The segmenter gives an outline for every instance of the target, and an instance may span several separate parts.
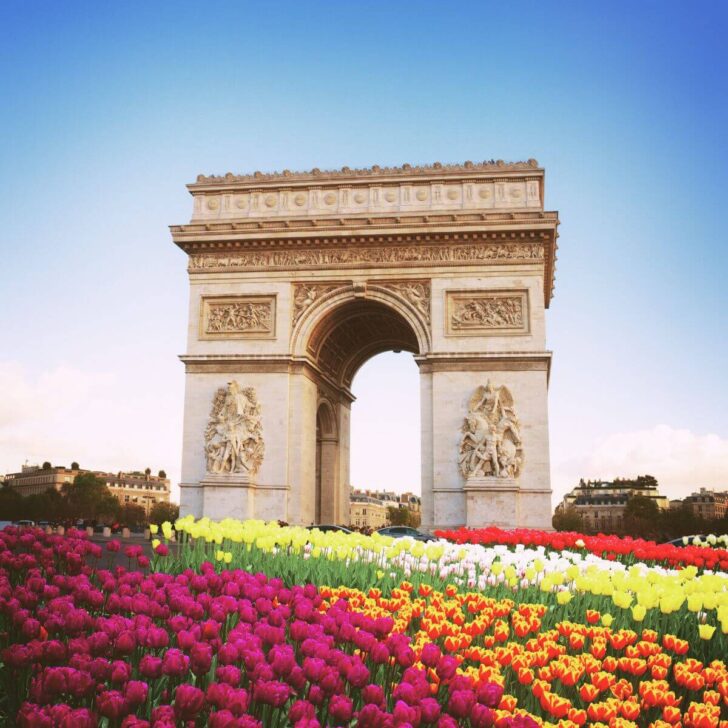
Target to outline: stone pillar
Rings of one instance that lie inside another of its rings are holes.
[[[432,531],[434,524],[434,510],[433,437],[434,428],[432,398],[432,372],[420,369],[420,408],[421,430],[421,526],[423,530]]]
[[[201,482],[203,501],[203,512],[206,517],[215,520],[221,520],[227,518],[233,518],[243,520],[253,517],[255,510],[255,486],[248,475],[239,473],[221,474],[208,474]]]
[[[290,487],[287,512],[283,520],[296,525],[309,525],[315,522],[316,472],[316,416],[318,392],[316,384],[302,373],[290,374],[289,401],[288,408],[281,413],[288,417],[288,431],[287,451],[288,455],[287,476]],[[285,458],[286,448],[284,445],[278,452],[281,458]],[[276,449],[271,455],[275,457]]]
[[[466,521],[465,525],[469,528],[477,528],[485,526],[495,526],[503,528],[511,528],[520,524],[519,501],[519,486],[514,478],[474,477],[469,477],[466,481],[463,489],[466,495]]]
[[[464,525],[475,528],[493,525],[505,528],[525,527],[551,529],[551,515],[546,398],[547,376],[546,362],[543,358],[527,360],[502,361],[482,355],[471,359],[466,368],[456,362],[438,362],[420,365],[423,371],[432,371],[432,414],[428,413],[426,393],[422,396],[423,525],[438,528],[456,528]],[[512,398],[521,440],[519,454],[522,462],[517,477],[465,477],[460,466],[461,444],[465,422],[474,392],[489,383],[496,389],[504,387]],[[432,491],[432,517],[428,512],[426,469],[428,445],[432,454],[435,486]],[[434,423],[436,435],[431,442],[425,438],[430,421]]]

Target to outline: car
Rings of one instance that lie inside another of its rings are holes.
[[[34,521],[32,520],[26,519],[23,519],[15,521],[15,525],[20,526],[26,527],[29,526],[34,526],[36,525]]]
[[[435,538],[429,534],[423,532],[411,527],[403,526],[390,526],[377,529],[376,533],[386,536],[397,538],[409,537],[420,541],[427,542],[435,540]]]
[[[725,537],[719,536],[712,534],[699,534],[676,538],[667,542],[667,544],[673,545],[681,547],[686,546],[697,546],[721,548],[726,548]]]
[[[11,526],[14,524],[10,521],[0,521],[0,530],[3,530],[9,526]]]
[[[333,532],[352,533],[352,531],[345,527],[333,524],[317,524],[315,525],[311,525],[307,527],[310,530],[318,530],[322,532]]]

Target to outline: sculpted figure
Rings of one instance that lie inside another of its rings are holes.
[[[520,434],[520,424],[515,413],[512,395],[506,386],[495,388],[489,382],[484,386],[478,387],[471,398],[468,413],[461,429],[462,433],[459,452],[459,468],[464,477],[487,477],[516,478],[520,473],[523,461],[522,442]]]
[[[240,388],[239,384],[233,380],[225,387],[219,388],[214,397],[209,421],[205,434],[205,448],[208,472],[216,474],[235,473],[246,473],[252,475],[256,473],[263,459],[264,447],[260,411],[260,406],[253,388]]]

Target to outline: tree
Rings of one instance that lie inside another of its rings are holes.
[[[389,506],[387,509],[389,524],[395,526],[407,526],[415,528],[419,526],[420,521],[418,515],[407,508],[402,508],[395,506]]]
[[[145,511],[143,507],[135,503],[126,503],[120,507],[117,517],[118,522],[123,526],[132,528],[145,525],[147,520]]]
[[[660,530],[660,510],[654,499],[645,496],[633,495],[628,500],[625,508],[624,517],[625,532],[629,535],[638,536],[651,536],[659,534]]]
[[[583,520],[581,515],[574,507],[570,507],[563,510],[557,510],[552,519],[552,526],[557,531],[573,531],[582,532],[584,528]]]
[[[145,475],[148,476],[151,474],[151,469],[148,467],[147,467],[144,472]]]
[[[5,483],[0,491],[0,520],[7,520],[12,521],[20,519],[23,499],[16,490]]]
[[[120,508],[119,502],[107,487],[103,481],[91,473],[81,473],[75,477],[72,484],[64,484],[62,491],[68,505],[68,516],[74,519],[95,520],[110,522],[117,518]]]
[[[48,461],[44,461],[42,465],[42,470],[48,470],[52,469],[52,464]]]
[[[78,462],[74,461],[71,464],[71,470],[79,470],[80,468],[80,466]]]
[[[659,508],[654,499],[649,497],[636,495],[629,498],[625,509],[625,518],[631,518],[655,521],[659,515]]]
[[[165,470],[161,469],[163,470],[159,470],[158,475],[159,478],[166,479],[167,476]]]
[[[160,524],[166,521],[173,523],[179,516],[179,505],[177,504],[163,501],[158,501],[152,507],[149,518],[149,522],[155,524]]]

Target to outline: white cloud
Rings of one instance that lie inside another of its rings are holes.
[[[715,434],[698,434],[686,429],[678,429],[662,424],[650,429],[609,435],[597,441],[591,453],[555,464],[554,471],[554,505],[560,500],[564,493],[574,487],[580,477],[609,479],[619,476],[634,476],[640,474],[651,474],[659,480],[661,492],[671,497],[682,497],[701,487],[728,490],[728,440]]]
[[[179,478],[182,396],[175,386],[165,386],[163,373],[126,367],[123,372],[93,372],[63,365],[32,377],[19,363],[6,361],[0,364],[0,472],[16,472],[24,462],[39,463],[48,460],[55,464],[68,466],[74,460],[91,469],[114,471],[140,469],[148,466],[155,470],[164,468],[175,485]]]

